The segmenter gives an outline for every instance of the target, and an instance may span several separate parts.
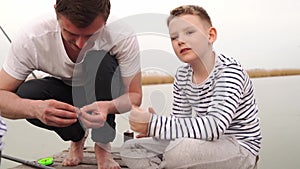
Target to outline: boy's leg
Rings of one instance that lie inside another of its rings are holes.
[[[163,154],[166,148],[169,144],[170,142],[166,140],[156,140],[151,137],[145,137],[147,138],[132,139],[125,142],[122,147],[120,153],[122,160],[129,168],[134,169],[156,169],[160,168],[161,163]]]
[[[181,169],[189,168],[194,169],[221,169],[253,169],[255,164],[255,156],[247,150],[241,146],[239,144],[235,138],[230,136],[226,136],[216,141],[205,141],[185,138],[176,140],[169,145],[165,152],[164,157],[164,168]]]

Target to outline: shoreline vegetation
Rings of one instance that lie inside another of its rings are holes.
[[[173,83],[174,79],[174,76],[170,75],[170,74],[158,69],[157,70],[153,69],[149,70],[146,70],[142,71],[142,85],[147,85],[164,84],[168,84]],[[283,76],[287,76],[300,75],[300,69],[292,68],[288,69],[252,69],[246,70],[250,78],[261,78],[268,77]],[[26,80],[30,80],[36,78],[42,78],[47,75],[43,73],[36,74],[32,73],[34,74],[30,74]]]
[[[300,69],[248,69],[250,70],[246,70],[250,78],[262,78],[266,77],[285,76],[300,75]],[[164,84],[173,83],[174,79],[175,78],[171,75],[165,74],[166,73],[154,72],[149,73],[145,72],[142,72],[142,84],[145,85]]]

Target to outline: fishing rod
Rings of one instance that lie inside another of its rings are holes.
[[[3,33],[6,37],[10,43],[12,42],[8,35],[4,30],[1,25],[0,28]],[[32,73],[31,73],[34,78],[37,79],[37,77],[34,73],[33,71]]]
[[[11,40],[2,27],[0,25],[0,28],[3,33],[6,37],[11,44]]]
[[[21,163],[28,166],[41,169],[55,169],[55,168],[43,165],[38,163],[39,162],[33,161],[28,161],[14,157],[9,156],[4,154],[2,154],[1,157],[5,159],[20,163]]]

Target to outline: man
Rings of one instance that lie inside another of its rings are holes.
[[[30,24],[30,26],[22,31],[13,42],[8,56],[0,73],[0,109],[3,117],[11,119],[26,119],[34,125],[54,131],[65,141],[72,140],[68,156],[62,163],[66,166],[76,166],[83,160],[83,150],[87,129],[92,128],[92,139],[95,143],[95,152],[98,168],[120,168],[109,152],[110,144],[115,138],[115,114],[129,111],[132,105],[140,105],[142,96],[139,49],[136,37],[132,31],[123,24],[117,22],[106,24],[110,11],[110,0],[57,0],[55,6],[56,16],[44,17]],[[40,70],[51,75],[42,79],[24,81],[33,70]]]

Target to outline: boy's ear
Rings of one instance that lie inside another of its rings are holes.
[[[209,30],[208,35],[209,35],[208,39],[209,43],[213,44],[216,40],[217,38],[217,33],[216,28],[212,27],[210,27]]]

